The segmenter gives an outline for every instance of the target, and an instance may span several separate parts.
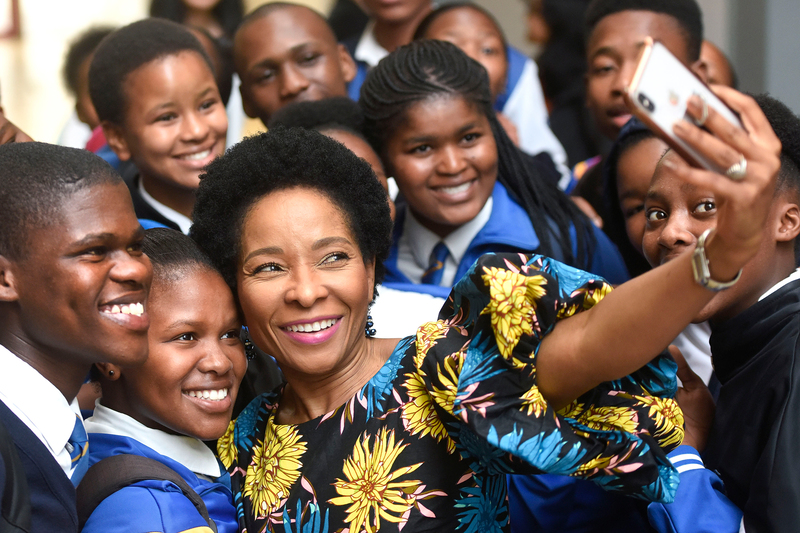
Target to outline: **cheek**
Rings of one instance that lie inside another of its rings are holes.
[[[643,240],[646,221],[643,214],[641,213],[627,219],[625,223],[627,235],[629,240],[633,246],[639,253],[643,253]]]
[[[647,231],[645,227],[645,232],[642,241],[642,250],[645,257],[652,267],[659,266],[660,260],[658,250],[658,234],[654,231]]]
[[[394,167],[395,173],[394,177],[399,188],[409,190],[409,189],[424,188],[427,178],[433,171],[433,164],[425,160],[401,156],[394,158]]]

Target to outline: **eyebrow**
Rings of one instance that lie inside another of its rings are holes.
[[[244,258],[243,263],[247,263],[251,258],[260,255],[278,255],[283,253],[283,249],[274,245],[273,247],[268,247],[260,248],[255,250],[250,253]]]
[[[314,242],[312,246],[312,250],[316,251],[316,250],[335,244],[343,244],[352,245],[351,241],[345,237],[335,236],[320,239]],[[266,247],[255,250],[250,253],[244,258],[243,263],[247,263],[251,258],[260,255],[279,255],[285,252],[281,247],[275,246],[270,247]]]
[[[115,234],[106,232],[107,233],[87,234],[82,238],[78,240],[73,242],[72,245],[77,247],[85,245],[90,243],[94,241],[111,239],[115,237]]]
[[[273,57],[267,57],[256,63],[249,68],[248,72],[266,67],[271,67],[281,63],[280,59],[277,59]],[[290,48],[284,55],[289,56],[295,54],[305,48],[314,45],[316,41],[305,41],[307,42],[300,43]]]
[[[422,143],[427,143],[438,138],[432,135],[430,136],[425,136],[413,137],[405,141],[405,144],[408,145]],[[479,125],[475,122],[471,122],[458,130],[456,134],[460,135],[468,131],[477,127]]]
[[[351,241],[344,237],[336,236],[321,239],[315,242],[312,246],[312,250],[316,250],[335,244],[344,244],[351,245]]]

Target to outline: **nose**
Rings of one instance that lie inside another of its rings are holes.
[[[290,286],[286,292],[285,297],[286,303],[296,303],[305,308],[311,308],[317,300],[324,299],[328,294],[328,290],[319,275],[313,267],[301,267],[296,269],[291,273]]]
[[[437,170],[440,174],[447,175],[457,175],[464,171],[467,165],[467,161],[461,149],[455,146],[449,145],[443,147],[439,152],[439,157],[437,163]]]
[[[690,217],[685,213],[679,212],[677,213],[672,213],[667,220],[659,236],[658,242],[660,246],[669,250],[674,250],[692,245],[697,240],[692,232]]]
[[[149,287],[152,276],[152,266],[148,257],[143,254],[132,254],[127,251],[119,252],[118,256],[111,269],[110,274],[111,279],[119,283],[133,286],[137,288],[142,287]]]
[[[310,83],[308,79],[300,70],[296,65],[286,64],[283,69],[281,79],[280,94],[282,99],[291,98],[295,96],[308,88]]]
[[[183,140],[186,141],[196,142],[204,140],[207,136],[209,132],[209,126],[206,117],[202,116],[198,111],[187,113],[183,121],[181,131]]]
[[[221,339],[216,338],[214,339],[209,339],[203,356],[198,363],[197,367],[201,372],[208,373],[213,373],[219,375],[225,375],[233,369],[233,362],[229,356],[223,348]],[[241,352],[241,357],[244,358],[244,349],[241,345],[235,348]],[[235,347],[228,347],[229,350]]]

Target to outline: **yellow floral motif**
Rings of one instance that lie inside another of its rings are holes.
[[[484,274],[482,278],[485,284],[489,287],[491,300],[481,314],[491,314],[491,322],[501,355],[516,368],[525,368],[525,363],[511,356],[522,334],[533,334],[535,304],[546,292],[542,285],[546,285],[546,279],[540,275],[529,276],[494,267],[488,268],[484,267]]]
[[[407,390],[410,400],[402,406],[402,418],[404,425],[411,435],[430,435],[438,442],[446,441],[449,453],[455,453],[455,444],[449,436],[444,425],[437,415],[433,403],[433,399],[423,380],[417,373],[407,375],[408,379],[404,382],[404,386]]]
[[[614,287],[604,282],[601,287],[595,288],[583,287],[575,291],[571,296],[576,297],[582,293],[584,294],[583,301],[583,309],[590,309],[600,301],[612,291]]]
[[[649,407],[648,416],[655,421],[655,430],[653,436],[658,442],[661,447],[668,448],[679,445],[682,441],[684,436],[684,418],[683,413],[676,401],[672,399],[653,396],[619,395],[630,397],[636,400],[640,405]]]
[[[603,456],[595,458],[580,466],[576,472],[571,475],[577,476],[590,476],[601,472],[607,475],[619,475],[634,471],[641,467],[642,463],[633,463],[625,464],[630,458],[633,452],[636,448],[636,444],[632,444],[620,454],[611,456]]]
[[[271,418],[267,424],[263,442],[259,441],[254,448],[252,461],[247,470],[243,495],[251,499],[253,509],[260,518],[278,509],[282,501],[287,497],[292,486],[300,478],[302,465],[300,459],[306,451],[306,443],[302,442],[295,427],[288,425],[275,425]]]
[[[374,447],[370,446],[371,436],[365,432],[354,447],[352,455],[346,459],[343,470],[346,480],[338,479],[334,482],[335,489],[340,496],[330,499],[329,503],[340,506],[348,505],[346,521],[349,525],[349,531],[356,533],[363,531],[370,533],[380,531],[380,519],[395,523],[404,522],[407,518],[406,513],[415,506],[414,491],[423,483],[419,480],[395,481],[399,478],[416,470],[422,463],[404,467],[392,471],[394,463],[407,445],[401,441],[395,444],[394,430],[390,431],[383,427],[375,438]]]
[[[450,326],[444,321],[441,320],[436,322],[429,322],[419,327],[417,333],[415,363],[415,367],[419,369],[427,353],[436,343],[440,339],[446,336]]]
[[[238,460],[238,451],[234,441],[234,429],[236,420],[232,420],[229,425],[225,433],[217,442],[217,454],[226,469],[229,469],[236,460]]]
[[[591,406],[587,409],[583,409],[575,419],[583,425],[589,428],[600,431],[623,431],[627,433],[636,433],[639,425],[638,418],[638,414],[635,410],[628,407],[600,406]]]
[[[520,397],[524,401],[523,406],[523,411],[526,411],[526,414],[530,416],[532,414],[538,418],[547,410],[547,403],[546,401],[540,392],[537,386],[533,386]]]

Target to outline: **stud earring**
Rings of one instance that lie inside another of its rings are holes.
[[[115,375],[115,371],[111,370],[108,371],[108,376],[111,377],[113,377]]]
[[[369,338],[375,336],[376,332],[376,331],[373,326],[374,326],[373,320],[370,314],[367,315],[367,316],[365,328],[365,336]]]

